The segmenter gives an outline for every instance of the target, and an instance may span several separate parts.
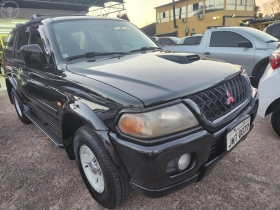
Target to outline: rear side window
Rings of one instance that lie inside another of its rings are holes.
[[[6,59],[10,59],[14,58],[13,53],[14,42],[15,34],[13,33],[11,33],[8,37],[6,41],[6,45],[4,53],[4,55]]]
[[[200,43],[200,37],[195,36],[193,37],[192,37],[185,39],[184,44],[187,45],[196,45]]]
[[[22,60],[21,47],[25,45],[28,45],[29,37],[29,31],[26,29],[24,29],[19,31],[18,36],[16,48],[15,55],[16,53],[16,59],[18,59]]]
[[[271,35],[275,37],[280,38],[280,26],[278,23],[277,25],[273,26],[271,30]]]
[[[238,43],[242,41],[249,41],[248,39],[241,35],[234,32],[220,31],[215,31],[217,32],[212,32],[211,37],[210,43],[210,47],[238,47]]]

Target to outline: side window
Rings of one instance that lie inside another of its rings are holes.
[[[30,40],[30,44],[36,44],[40,46],[43,51],[45,51],[45,49],[44,45],[43,40],[38,29],[39,29],[39,26],[34,26],[36,27],[32,27],[30,31],[31,31]],[[43,63],[42,59],[38,53],[31,53],[28,58],[31,62],[30,61],[28,67],[38,70],[43,70],[42,63]]]
[[[186,39],[185,38],[184,44],[187,45],[196,45],[197,43],[197,37],[193,36],[195,37],[190,37]]]
[[[167,45],[168,41],[168,39],[166,38],[162,38],[161,45]]]
[[[280,37],[280,25],[276,24],[278,25],[273,26],[271,30],[271,35],[278,38]]]
[[[18,33],[17,43],[15,52],[16,56],[16,59],[18,59],[22,60],[21,47],[25,45],[28,45],[29,37],[29,32],[27,28],[26,29],[20,30]]]
[[[14,58],[13,53],[14,41],[15,35],[16,34],[12,33],[8,36],[6,43],[5,52],[4,50],[4,55],[6,59],[10,59]]]
[[[238,47],[238,43],[242,41],[250,41],[241,35],[234,32],[220,31],[215,31],[217,32],[212,32],[211,37],[210,43],[210,47]]]

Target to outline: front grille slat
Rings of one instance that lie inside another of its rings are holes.
[[[247,96],[247,91],[246,87],[249,86],[246,84],[247,80],[240,75],[239,75],[233,79],[218,86],[189,96],[188,98],[192,100],[197,104],[201,111],[206,116],[208,120],[213,121],[225,115],[234,109],[245,101]],[[234,101],[229,99],[233,96]]]

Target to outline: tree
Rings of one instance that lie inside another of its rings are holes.
[[[119,11],[119,14],[117,16],[118,18],[123,19],[129,21],[130,21],[129,17],[128,17],[127,13],[123,13],[122,15]]]
[[[255,6],[254,17],[255,18],[259,17],[258,16],[258,12],[260,11],[260,6]]]

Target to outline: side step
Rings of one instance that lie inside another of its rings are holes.
[[[47,127],[31,113],[30,112],[30,111],[26,112],[25,111],[25,115],[40,129],[54,142],[52,143],[55,143],[58,147],[63,148],[64,148],[62,139],[60,138],[53,132]]]

